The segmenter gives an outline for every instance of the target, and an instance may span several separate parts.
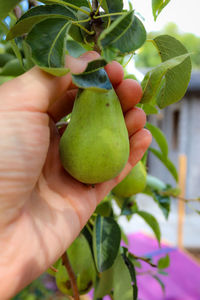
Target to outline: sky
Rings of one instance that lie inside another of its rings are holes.
[[[155,22],[152,15],[151,0],[132,0],[130,1],[132,4],[134,9],[138,12],[143,16],[145,20],[143,21],[147,32],[154,31],[158,31],[162,29],[167,23],[172,22],[178,25],[180,32],[190,32],[195,34],[200,37],[200,0],[171,0],[169,4],[165,7]],[[128,0],[125,1],[128,3]]]

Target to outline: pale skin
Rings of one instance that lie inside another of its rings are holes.
[[[36,67],[18,78],[4,84],[0,88],[0,250],[0,294],[2,300],[9,299],[41,274],[62,255],[76,237],[94,211],[97,205],[109,192],[114,186],[124,178],[135,164],[141,159],[151,142],[151,134],[144,127],[146,120],[144,112],[140,109],[134,107],[139,101],[141,97],[141,89],[134,80],[123,80],[123,69],[116,61],[106,66],[106,70],[121,103],[130,139],[130,155],[128,163],[118,177],[104,183],[98,184],[93,187],[85,185],[71,178],[62,167],[59,158],[58,146],[60,137],[55,125],[58,120],[71,111],[76,92],[72,83],[70,74],[59,78],[48,75]],[[89,52],[78,59],[66,57],[66,64],[72,72],[77,73],[81,72],[86,68],[88,61],[98,58],[97,52]]]

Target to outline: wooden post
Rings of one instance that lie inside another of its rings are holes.
[[[181,190],[180,198],[178,201],[178,246],[179,248],[183,248],[183,230],[185,215],[185,203],[181,199],[185,198],[186,181],[187,165],[187,159],[186,155],[182,154],[180,154],[179,157],[179,186]]]

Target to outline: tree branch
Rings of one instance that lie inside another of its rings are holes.
[[[130,254],[134,259],[138,260],[138,259],[143,261],[147,263],[152,266],[152,267],[157,268],[157,265],[151,262],[152,261],[148,258],[137,256],[131,253]]]
[[[62,263],[65,267],[68,273],[70,280],[73,293],[74,300],[80,300],[79,293],[76,281],[76,278],[72,268],[67,254],[66,251],[65,252],[62,256]]]

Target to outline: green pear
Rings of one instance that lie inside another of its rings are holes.
[[[81,233],[67,250],[67,253],[69,261],[76,278],[76,281],[79,292],[79,294],[86,294],[94,285],[96,278],[96,271],[93,257],[88,242],[82,233]],[[62,263],[62,260],[59,260],[59,264],[57,267],[58,272],[55,273],[56,283],[58,287],[61,292],[68,295],[72,295],[72,289],[70,280],[69,275],[65,267]]]
[[[2,69],[0,73],[0,75],[8,76],[12,76],[15,77],[20,75],[24,73],[25,72],[18,59],[16,58],[17,59],[13,59],[7,62]]]
[[[109,180],[117,176],[124,167],[129,157],[129,141],[128,134],[119,100],[113,88],[106,92],[101,92],[97,90],[89,89],[83,89],[85,90],[80,90],[75,101],[70,122],[60,141],[60,155],[63,166],[71,176],[81,182],[89,184],[95,184]]]
[[[120,197],[129,197],[135,194],[140,193],[145,189],[146,185],[146,170],[144,166],[141,161],[135,165],[127,176],[112,190],[113,194]]]

